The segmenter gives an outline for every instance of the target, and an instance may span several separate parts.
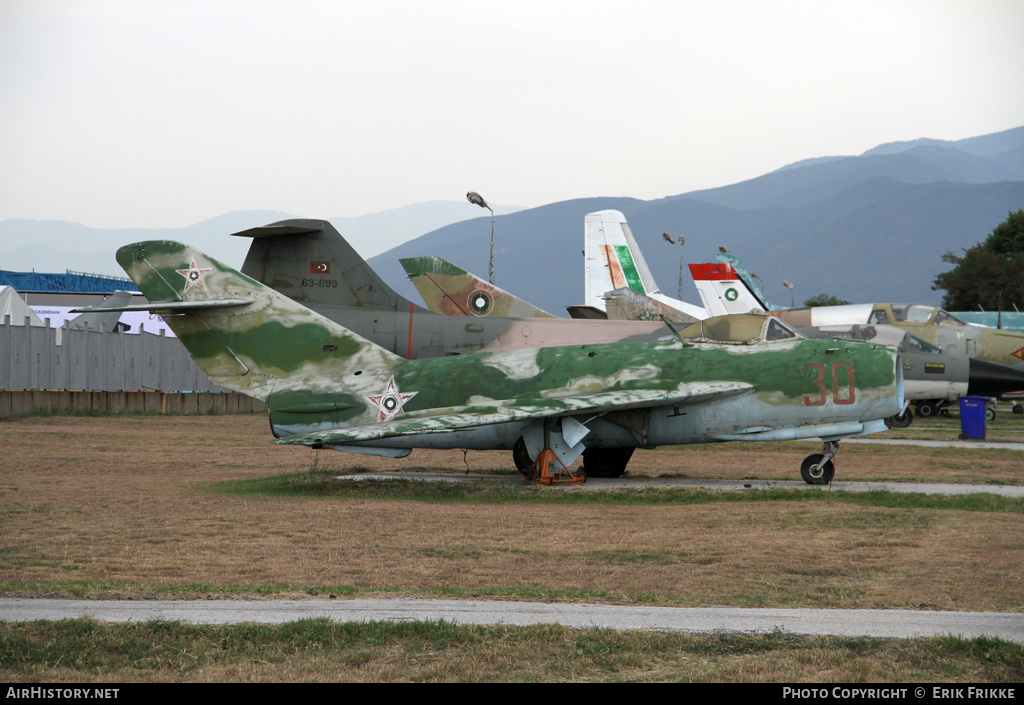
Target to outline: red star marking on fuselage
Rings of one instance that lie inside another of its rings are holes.
[[[393,375],[389,381],[384,394],[377,396],[371,396],[366,398],[379,408],[379,422],[388,421],[402,411],[404,403],[416,395],[419,392],[403,393],[399,392],[395,383]]]
[[[186,279],[185,292],[186,292],[195,285],[205,290],[205,286],[203,279],[213,268],[198,268],[194,257],[191,261],[189,268],[176,270],[180,274]]]

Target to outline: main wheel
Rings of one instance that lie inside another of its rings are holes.
[[[1012,408],[1012,413],[1017,415],[1024,414],[1024,406],[1015,403]]]
[[[516,442],[513,449],[513,460],[518,470],[525,475],[529,475],[535,460],[529,457],[524,440],[521,436]]]
[[[916,406],[917,415],[926,418],[931,417],[937,414],[938,405],[933,400],[922,400],[917,403]]]
[[[913,412],[908,408],[903,413],[886,418],[885,421],[886,425],[890,428],[907,428],[912,424],[913,418]]]
[[[822,463],[825,457],[823,454],[814,454],[807,457],[803,462],[801,466],[801,476],[806,483],[816,485],[825,485],[830,483],[834,474],[834,465],[831,460]]]
[[[622,476],[635,448],[594,448],[583,450],[583,469],[587,476],[603,478],[617,478]]]
[[[986,411],[986,421],[991,422],[996,419],[996,413],[995,409],[987,408]]]

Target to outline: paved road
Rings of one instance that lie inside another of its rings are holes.
[[[411,599],[333,600],[320,599],[281,601],[222,600],[175,601],[101,601],[40,598],[0,598],[0,621],[22,621],[66,619],[87,616],[110,622],[176,621],[195,624],[235,624],[248,621],[275,624],[321,616],[340,622],[443,620],[458,624],[504,624],[521,626],[551,622],[575,628],[599,627],[620,630],[646,630],[666,632],[723,632],[763,633],[775,630],[801,635],[835,635],[902,638],[953,635],[967,637],[990,636],[1024,644],[1024,614],[896,610],[776,609],[738,608],[686,608],[589,604]]]
[[[549,486],[553,489],[581,488],[586,489],[660,488],[693,488],[723,490],[741,490],[778,488],[805,489],[809,491],[829,491],[829,486],[814,486],[800,481],[716,480],[634,477],[620,478],[590,478],[581,485],[560,484]],[[1011,497],[1024,497],[1024,486],[998,485],[973,485],[941,483],[860,482],[834,481],[831,486],[831,491],[863,492],[881,490],[905,493],[942,494],[946,495],[988,493]],[[454,473],[437,473],[402,471],[392,471],[343,476],[347,480],[361,481],[372,480],[412,480],[424,482],[490,481],[509,484],[522,484],[521,476]]]
[[[841,444],[868,444],[914,446],[929,447],[996,449],[1024,451],[1024,443],[1016,442],[1003,442],[976,440],[926,440],[904,439],[876,439],[868,437],[843,439]]]

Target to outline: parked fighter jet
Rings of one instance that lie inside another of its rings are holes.
[[[689,266],[705,306],[716,315],[740,311],[767,311],[795,326],[823,327],[878,324],[895,326],[947,352],[972,358],[970,373],[972,388],[988,391],[970,392],[990,396],[999,396],[1024,389],[1024,334],[968,324],[942,309],[931,305],[886,303],[839,305],[786,310],[770,306],[753,284],[750,277],[734,255],[724,252],[717,255],[718,263],[694,264]],[[937,396],[917,401],[918,416],[936,415],[954,396]]]
[[[604,454],[585,470],[594,475],[618,475],[635,447],[736,440],[781,440],[821,437],[824,451],[806,458],[801,471],[808,482],[828,483],[834,470],[833,459],[839,439],[878,431],[903,405],[901,364],[892,348],[848,341],[806,339],[781,321],[762,315],[720,317],[692,324],[669,342],[620,343],[514,350],[412,360],[394,354],[283,295],[184,244],[152,240],[120,247],[116,259],[150,301],[146,309],[161,313],[198,364],[216,384],[267,401],[276,442],[401,458],[415,448],[512,449],[518,465],[552,451],[568,466],[587,448]]]
[[[589,343],[653,340],[672,334],[661,322],[619,321],[607,326],[599,322],[545,317],[509,317],[496,315],[505,304],[487,306],[481,296],[496,296],[497,288],[481,288],[476,305],[488,315],[465,317],[440,315],[418,306],[396,293],[377,275],[328,221],[293,219],[247,230],[234,235],[254,238],[240,271],[396,354],[411,358],[435,357],[481,351]]]

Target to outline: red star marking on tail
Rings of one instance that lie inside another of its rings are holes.
[[[398,391],[393,375],[389,381],[385,391],[382,395],[366,397],[380,410],[378,422],[384,422],[389,420],[402,411],[404,403],[416,395],[419,392],[403,393]]]
[[[195,285],[205,290],[205,285],[203,281],[204,277],[212,270],[212,267],[206,268],[201,268],[197,267],[196,260],[192,258],[189,268],[176,270],[180,274],[186,279],[185,292],[186,292]]]

